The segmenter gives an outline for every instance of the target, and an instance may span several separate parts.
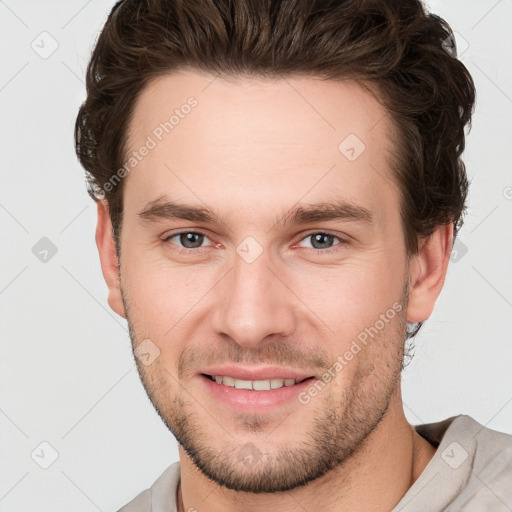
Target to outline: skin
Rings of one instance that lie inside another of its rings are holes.
[[[106,202],[99,203],[96,239],[112,310],[128,320],[134,349],[147,338],[161,351],[148,367],[136,359],[143,384],[157,411],[180,442],[181,480],[177,495],[179,510],[237,511],[241,510],[390,511],[424,470],[436,450],[408,424],[404,414],[400,386],[406,320],[417,322],[428,319],[443,286],[453,239],[452,226],[439,226],[430,238],[421,241],[418,255],[407,257],[399,213],[399,193],[391,172],[392,122],[376,99],[357,84],[300,77],[272,80],[245,77],[237,79],[217,78],[189,70],[156,79],[145,88],[136,105],[128,137],[129,150],[136,150],[162,121],[193,95],[199,103],[125,178],[123,224],[118,261]],[[199,372],[210,363],[235,363],[258,368],[278,362],[282,366],[298,369],[319,379],[360,334],[396,305],[402,308],[307,405],[293,399],[272,410],[234,410],[207,392]],[[298,205],[347,199],[370,210],[373,224],[346,219],[313,221],[303,225],[282,225],[277,221]],[[178,219],[141,220],[139,213],[163,195],[182,204],[211,207],[223,221],[210,223]],[[349,161],[337,147],[352,132],[367,146],[355,161]],[[263,252],[250,264],[235,250],[247,236],[253,236]],[[168,238],[179,230],[204,233],[201,249],[185,248],[183,237]],[[334,234],[324,246],[313,245],[312,233]],[[248,465],[239,458],[249,448],[253,456]]]

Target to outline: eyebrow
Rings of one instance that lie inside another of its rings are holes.
[[[315,204],[302,204],[290,210],[282,216],[278,216],[274,226],[279,225],[296,225],[333,220],[345,220],[369,224],[374,224],[374,217],[371,211],[364,207],[347,200],[340,200],[332,202],[323,202]],[[162,196],[155,200],[150,202],[138,213],[138,217],[144,222],[154,222],[161,220],[181,219],[190,221],[214,224],[218,223],[227,224],[224,220],[212,210],[205,206],[190,206],[171,201]]]
[[[335,220],[346,220],[370,224],[374,224],[374,218],[372,212],[366,208],[362,206],[346,200],[341,200],[334,202],[324,202],[316,204],[305,205],[301,205],[287,213],[279,223],[286,225],[295,224],[304,224],[312,222]]]

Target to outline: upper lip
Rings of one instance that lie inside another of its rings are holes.
[[[284,379],[294,379],[298,381],[314,376],[312,373],[307,373],[301,370],[290,368],[274,366],[256,367],[244,367],[233,365],[221,365],[223,366],[210,367],[199,373],[214,376],[228,376],[236,379],[252,381],[259,380]]]

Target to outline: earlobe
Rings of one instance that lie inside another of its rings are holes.
[[[407,310],[407,320],[411,322],[422,322],[431,316],[436,301],[444,284],[453,244],[453,225],[449,224],[438,227],[429,238],[421,240],[419,252],[411,259],[409,287],[409,300]]]
[[[108,203],[105,201],[98,201],[97,208],[97,215],[98,215],[95,239],[99,253],[101,266],[103,275],[108,288],[108,302],[111,309],[124,318],[127,318],[121,293],[119,265],[113,233],[111,220],[109,214]]]

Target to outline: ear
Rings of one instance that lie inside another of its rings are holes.
[[[411,260],[409,286],[409,300],[407,310],[407,320],[411,322],[422,322],[431,316],[436,301],[443,287],[453,245],[453,226],[451,223],[437,228],[430,237],[421,240],[419,252]]]
[[[97,208],[97,212],[98,218],[95,238],[99,253],[102,271],[106,283],[108,287],[108,303],[112,310],[124,318],[126,318],[126,314],[121,293],[119,264],[117,255],[108,205],[107,201],[98,201]]]

